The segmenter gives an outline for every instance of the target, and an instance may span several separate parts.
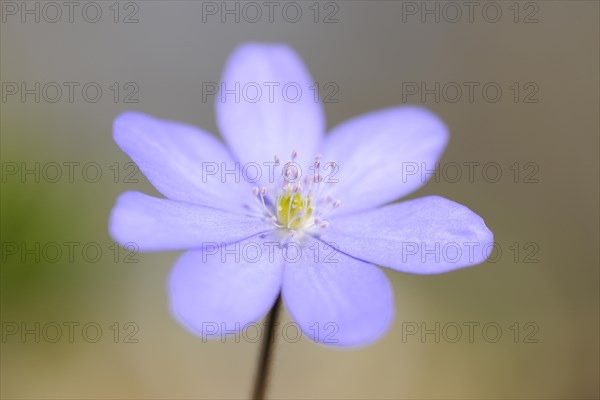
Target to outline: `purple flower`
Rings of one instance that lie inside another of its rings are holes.
[[[325,120],[321,103],[314,100],[314,82],[297,54],[285,45],[246,44],[237,49],[228,60],[216,103],[217,123],[229,148],[201,129],[132,112],[121,114],[114,122],[114,140],[135,162],[165,199],[152,197],[136,191],[120,195],[110,217],[110,233],[120,244],[135,242],[141,251],[188,250],[175,264],[168,283],[171,310],[176,319],[194,334],[210,338],[236,332],[265,315],[281,292],[285,306],[306,337],[318,342],[340,346],[364,345],[377,339],[388,330],[394,315],[393,295],[389,281],[376,264],[406,273],[437,274],[483,262],[490,253],[493,236],[481,218],[463,205],[435,196],[385,205],[420,188],[442,153],[449,135],[445,126],[433,113],[416,106],[399,106],[362,115],[340,125],[324,137]]]

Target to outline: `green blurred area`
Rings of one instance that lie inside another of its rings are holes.
[[[126,183],[128,158],[113,144],[111,122],[122,110],[137,109],[160,117],[192,123],[216,133],[212,101],[202,102],[202,82],[219,80],[226,57],[238,44],[249,40],[285,42],[297,49],[317,82],[337,82],[339,103],[325,103],[329,127],[358,114],[402,102],[401,82],[499,82],[505,90],[502,102],[428,101],[423,104],[440,115],[451,130],[451,140],[441,163],[498,162],[504,174],[498,183],[490,183],[477,174],[474,182],[431,181],[410,198],[434,193],[466,205],[485,219],[503,252],[498,261],[440,276],[415,276],[386,271],[394,287],[397,313],[394,326],[381,342],[355,351],[332,350],[306,341],[277,343],[271,398],[599,398],[599,173],[599,6],[597,2],[536,1],[538,24],[513,23],[508,2],[501,2],[506,17],[499,22],[420,23],[417,17],[402,23],[402,2],[339,1],[338,23],[315,23],[308,17],[297,23],[220,23],[218,19],[201,22],[202,2],[137,1],[139,23],[123,25],[106,18],[97,23],[23,23],[12,18],[1,24],[1,82],[99,82],[105,91],[100,101],[22,102],[13,98],[0,103],[2,178],[0,200],[2,254],[0,290],[2,330],[0,396],[4,398],[243,398],[249,395],[259,344],[232,340],[203,343],[174,322],[168,312],[164,281],[177,253],[134,254],[132,259],[115,247],[107,232],[108,216],[118,194],[128,189],[157,194],[140,172],[134,175],[138,183]],[[407,335],[408,326],[434,328],[437,322],[451,330],[453,323],[498,324],[503,332],[494,344],[478,331],[472,343],[464,337],[454,344],[446,337]],[[29,175],[7,175],[9,164],[29,167],[79,162],[72,183],[64,173],[57,183]],[[57,262],[22,253],[22,247],[57,243],[62,252],[71,241],[79,243],[72,262],[63,253]],[[58,343],[7,331],[24,323],[27,328],[56,323],[64,328]],[[138,103],[113,102],[110,84],[136,82]],[[513,102],[509,85],[536,82],[538,103]],[[82,168],[94,162],[103,172],[97,182],[83,177]],[[524,183],[527,162],[536,163],[538,183]],[[81,332],[86,324],[103,329],[96,343]],[[70,342],[64,323],[76,323],[74,339]],[[85,245],[91,252],[99,247],[103,254],[88,256],[81,251]],[[517,163],[520,174],[515,184],[510,167]],[[7,243],[17,244],[17,254],[10,254]]]

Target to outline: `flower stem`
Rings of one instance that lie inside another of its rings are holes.
[[[274,349],[275,326],[277,321],[281,300],[281,294],[279,294],[273,306],[267,316],[266,321],[266,334],[263,341],[257,368],[257,372],[254,385],[253,394],[253,399],[258,400],[264,399],[267,387],[268,387],[268,381],[271,365],[272,356]]]

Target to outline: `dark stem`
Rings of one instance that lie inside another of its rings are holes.
[[[262,343],[262,346],[257,366],[257,371],[252,398],[256,400],[263,400],[268,386],[268,381],[271,365],[272,355],[274,351],[274,345],[275,327],[280,307],[281,299],[281,294],[279,294],[266,319],[266,334]]]

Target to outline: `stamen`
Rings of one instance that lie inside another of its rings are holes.
[[[278,223],[278,221],[277,217],[273,216],[272,219],[272,221],[275,226],[279,228],[283,228],[284,226]]]
[[[290,218],[292,206],[294,197],[290,195],[288,207],[288,212],[287,216],[288,220]],[[288,226],[289,228],[289,223]]]
[[[326,186],[324,176],[319,173],[322,163],[320,153],[315,157],[312,170],[314,175],[301,176],[302,172],[299,165],[294,162],[298,157],[298,153],[295,149],[291,154],[291,159],[284,164],[280,182],[274,185],[252,188],[252,194],[260,204],[267,221],[277,228],[289,230],[290,237],[297,235],[299,231],[315,228],[326,229],[331,223],[325,219],[325,215],[342,205],[340,200],[335,200],[325,193],[331,188],[328,181]],[[274,155],[273,159],[278,166],[281,161],[279,155]],[[335,168],[338,163],[330,163]]]
[[[252,190],[253,197],[258,201],[266,215],[270,216],[272,220],[273,220],[277,221],[277,217],[273,215],[273,214],[268,208],[264,200],[265,195],[267,192],[265,187],[263,187],[260,191],[258,187],[253,187]],[[258,196],[260,193],[260,200],[258,200]]]

